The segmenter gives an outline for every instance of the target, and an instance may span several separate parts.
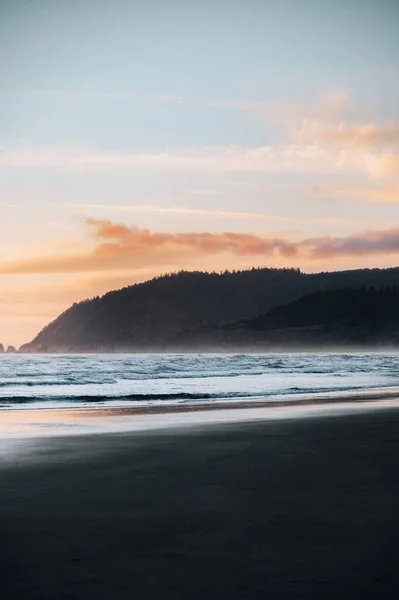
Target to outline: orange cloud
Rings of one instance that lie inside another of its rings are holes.
[[[254,235],[229,232],[225,233],[155,233],[145,229],[140,229],[135,226],[130,227],[120,224],[115,224],[108,220],[86,219],[87,224],[95,227],[94,237],[104,239],[117,240],[118,244],[106,242],[101,244],[95,249],[94,254],[106,256],[120,250],[127,250],[133,255],[137,255],[139,251],[145,255],[149,253],[168,255],[172,256],[183,251],[192,254],[213,254],[226,252],[238,255],[248,255],[271,254],[277,251],[285,254],[289,245],[287,241],[279,239],[272,239]]]
[[[42,256],[0,263],[0,274],[62,273],[108,271],[125,271],[146,268],[174,268],[189,267],[194,261],[207,257],[208,264],[211,257],[221,256],[252,257],[259,259],[269,257],[280,257],[284,259],[329,259],[339,256],[375,255],[399,253],[399,229],[372,231],[346,237],[329,237],[311,238],[295,241],[288,239],[230,232],[222,233],[161,233],[113,222],[109,220],[86,219],[87,224],[93,228],[93,238],[97,241],[94,249],[85,252],[52,256]]]

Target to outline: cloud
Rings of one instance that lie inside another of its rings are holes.
[[[334,91],[312,103],[272,103],[263,101],[172,95],[151,95],[115,93],[105,93],[104,98],[121,101],[136,100],[155,103],[188,104],[208,107],[231,108],[252,113],[261,121],[271,122],[281,128],[281,140],[279,144],[247,147],[239,145],[197,147],[167,148],[146,152],[119,152],[94,149],[62,147],[46,148],[5,148],[0,155],[0,166],[14,168],[57,169],[76,171],[136,171],[154,173],[249,174],[287,173],[292,174],[360,174],[377,178],[385,178],[399,173],[399,126],[394,120],[383,124],[369,118],[365,113],[365,107],[352,105],[345,93],[339,90]],[[215,190],[195,189],[187,193],[202,195],[216,195]],[[38,93],[63,94],[63,91],[44,91]]]
[[[319,174],[326,173],[358,173],[381,177],[399,172],[399,154],[383,144],[392,145],[397,134],[395,130],[365,126],[357,128],[344,125],[325,129],[309,130],[301,129],[292,133],[293,141],[273,146],[261,146],[247,147],[236,145],[167,149],[151,152],[117,153],[80,149],[56,148],[25,148],[5,149],[0,155],[0,166],[12,168],[55,169],[78,171],[123,171],[191,173],[217,174],[222,173],[245,173],[249,174],[284,173],[296,174],[307,173]],[[196,189],[194,193],[200,194],[207,193]]]
[[[339,256],[373,255],[399,253],[399,229],[372,231],[346,237],[325,237],[296,240],[230,232],[222,233],[175,233],[153,232],[149,230],[110,221],[89,218],[86,222],[92,229],[92,234],[95,244],[93,249],[85,252],[3,261],[0,265],[0,274],[62,273],[128,271],[150,268],[168,269],[186,267],[199,259],[209,259],[216,256],[235,257],[251,257],[258,261],[273,257],[279,257],[284,260],[294,259],[311,260],[323,258],[328,259]]]
[[[93,151],[56,148],[49,149],[33,148],[6,150],[0,155],[0,166],[24,168],[51,168],[67,170],[94,171],[127,171],[212,173],[310,173],[363,172],[370,169],[381,170],[381,165],[374,165],[376,159],[362,152],[354,153],[336,152],[335,150],[313,145],[288,143],[277,146],[244,147],[240,146],[217,146],[201,148],[186,148],[149,153],[109,153]]]
[[[371,231],[360,234],[347,237],[333,237],[310,239],[306,240],[302,244],[308,247],[311,258],[332,258],[338,256],[353,256],[379,254],[399,253],[399,228],[382,231]]]
[[[374,168],[376,174],[381,176],[388,175],[399,175],[399,154],[395,153],[384,153],[379,156],[377,161],[375,161]]]
[[[240,256],[269,255],[279,250],[283,256],[291,250],[286,240],[273,240],[248,234],[228,233],[217,234],[205,233],[160,233],[112,222],[108,220],[87,219],[86,223],[93,228],[93,237],[97,242],[93,250],[86,252],[56,255],[10,261],[0,263],[0,274],[20,273],[57,273],[122,270],[179,264],[187,264],[196,257],[209,256],[226,253]]]
[[[279,249],[283,253],[287,252],[289,244],[285,240],[271,239],[255,235],[230,232],[224,233],[155,233],[145,229],[140,229],[136,226],[128,227],[122,224],[115,224],[109,220],[87,219],[86,223],[94,227],[94,237],[102,239],[117,241],[120,248],[124,248],[134,252],[139,250],[144,253],[160,251],[164,254],[171,253],[182,250],[199,254],[211,254],[225,252],[239,255],[270,254]],[[104,243],[96,248],[95,252],[101,254],[105,249],[105,254],[116,249],[112,244]]]
[[[90,209],[96,208],[97,209],[111,208],[113,210],[143,214],[143,213],[166,214],[176,215],[217,217],[250,220],[261,220],[270,221],[274,220],[281,221],[291,221],[295,219],[277,215],[273,215],[262,213],[234,211],[230,211],[218,209],[209,209],[193,208],[182,206],[168,206],[146,205],[119,205],[85,204],[84,207]]]
[[[351,198],[366,202],[392,204],[399,204],[399,186],[394,186],[380,189],[356,187],[352,188],[324,188],[320,186],[313,186],[313,193],[317,196],[333,198]]]
[[[361,173],[374,177],[382,177],[399,174],[399,126],[394,121],[384,124],[374,122],[362,123],[332,122],[314,119],[303,119],[299,125],[291,131],[291,138],[295,144],[317,148],[321,157],[323,151],[325,156],[331,156],[330,165],[330,171],[353,172]]]
[[[194,216],[202,216],[238,220],[273,221],[294,224],[301,222],[307,223],[311,222],[323,224],[342,224],[353,223],[354,219],[348,219],[336,217],[309,217],[287,216],[272,214],[253,212],[230,211],[218,209],[205,209],[182,206],[137,205],[97,204],[78,204],[79,209],[85,209],[89,210],[98,209],[103,212],[108,209],[114,212],[118,211],[121,212],[143,214],[175,215]],[[375,221],[371,221],[356,219],[356,223],[371,224],[375,225]],[[320,195],[322,195],[321,188],[314,186],[314,192],[320,189]],[[61,206],[72,207],[76,205],[70,203]],[[236,183],[240,185],[241,181]]]
[[[308,144],[321,145],[329,144],[350,147],[372,148],[376,146],[389,146],[396,147],[399,143],[399,126],[393,121],[385,124],[375,123],[361,123],[349,124],[343,121],[336,123],[331,123],[310,119],[304,119],[298,129],[294,132],[293,137],[296,141]]]
[[[281,140],[279,144],[247,147],[239,145],[172,148],[163,148],[147,152],[120,152],[68,147],[40,148],[30,147],[4,148],[0,155],[0,165],[6,167],[74,170],[79,171],[123,171],[195,173],[289,173],[293,174],[308,173],[360,173],[377,177],[382,177],[399,172],[399,125],[393,121],[382,123],[367,119],[362,107],[352,105],[345,91],[333,91],[309,104],[280,102],[274,103],[252,100],[171,95],[153,95],[121,93],[103,93],[104,98],[121,101],[138,100],[146,102],[173,104],[189,104],[208,107],[231,108],[252,113],[261,121],[271,122],[281,128]],[[192,194],[215,194],[214,190],[191,190]],[[53,90],[42,90],[35,93],[67,94],[71,93]],[[86,92],[70,92],[79,96],[86,99]],[[363,120],[359,121],[359,115],[364,116]]]

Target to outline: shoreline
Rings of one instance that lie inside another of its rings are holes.
[[[99,397],[94,397],[92,406],[89,401],[76,406],[35,406],[29,407],[30,402],[35,403],[35,398],[31,401],[9,406],[0,408],[0,419],[2,414],[10,412],[63,411],[96,412],[114,414],[155,414],[202,411],[207,410],[212,410],[244,408],[265,408],[331,404],[345,403],[355,401],[360,403],[379,400],[394,399],[399,399],[399,386],[386,387],[313,393],[301,392],[293,394],[275,395],[273,400],[251,396],[245,396],[233,398],[210,398],[205,401],[182,401],[174,403],[166,401],[159,401],[153,404],[142,402],[126,401],[117,406],[116,402],[121,402],[120,397],[113,400],[111,396]],[[0,403],[7,400],[7,396],[0,397]],[[96,407],[97,402],[108,402]]]
[[[162,406],[158,404],[150,406],[110,406],[26,408],[0,410],[0,440],[3,444],[13,438],[37,438],[97,434],[135,432],[201,426],[210,426],[225,423],[242,423],[257,421],[287,420],[368,412],[399,408],[399,388],[384,388],[385,391],[376,389],[372,390],[347,393],[318,394],[313,397],[303,394],[306,397],[277,401],[266,400],[260,401],[220,401]]]

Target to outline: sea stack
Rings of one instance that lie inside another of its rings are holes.
[[[5,351],[3,344],[0,343],[0,353],[4,353]]]
[[[10,344],[7,348],[7,353],[16,353],[17,351],[15,347],[11,345]]]

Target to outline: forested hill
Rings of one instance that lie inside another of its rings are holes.
[[[361,286],[361,288],[349,288],[316,292],[305,296],[284,306],[277,307],[265,314],[238,325],[234,336],[242,343],[247,342],[259,345],[277,347],[311,347],[315,348],[330,347],[362,347],[366,348],[381,347],[399,348],[399,286],[378,288]]]
[[[340,323],[349,321],[353,325],[361,323],[370,327],[377,327],[393,321],[399,321],[399,286],[385,287],[379,288],[363,286],[359,288],[348,288],[315,292],[283,306],[279,306],[266,313],[247,322],[248,328],[257,331],[265,331],[273,329],[305,327],[330,323]]]
[[[215,342],[226,325],[256,317],[280,305],[292,302],[307,294],[323,290],[352,287],[371,286],[377,289],[399,284],[399,268],[387,269],[358,270],[329,273],[306,274],[296,269],[254,269],[246,271],[221,273],[182,272],[157,278],[75,304],[44,328],[33,341],[23,346],[20,351],[35,351],[39,350],[60,351],[145,350],[170,350],[181,347],[185,339],[196,339],[190,334],[204,331],[212,346],[212,331],[217,331]]]

